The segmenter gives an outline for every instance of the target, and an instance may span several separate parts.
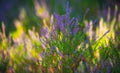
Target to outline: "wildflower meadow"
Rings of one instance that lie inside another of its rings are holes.
[[[87,18],[87,14],[89,14],[90,9],[86,9],[86,10],[82,15],[81,13],[81,18],[74,12],[75,8],[72,4],[72,2],[62,0],[60,1],[62,2],[63,1],[63,7],[65,7],[57,10],[54,6],[54,10],[50,12],[50,7],[51,7],[52,10],[52,5],[50,6],[45,2],[45,0],[41,0],[40,5],[37,0],[35,0],[33,9],[35,11],[33,14],[32,10],[32,6],[27,8],[27,5],[25,10],[24,3],[23,4],[23,8],[20,8],[19,15],[19,16],[15,18],[12,23],[12,17],[11,18],[11,23],[9,23],[9,21],[4,21],[4,20],[0,22],[0,73],[120,73],[120,22],[119,5],[113,5],[113,11],[111,7],[107,8],[105,15],[102,15],[102,12],[97,15],[97,13],[94,17],[94,19],[90,18],[92,19]],[[55,0],[51,4],[58,5],[56,4],[55,4]],[[60,4],[59,3],[60,0],[56,0],[58,1],[56,3]],[[92,17],[92,14],[88,15],[89,16]],[[28,1],[28,2],[30,3],[28,4],[33,3]],[[57,7],[60,8],[61,5]],[[11,26],[7,26],[10,25],[11,24]]]

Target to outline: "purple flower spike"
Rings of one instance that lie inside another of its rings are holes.
[[[66,13],[69,14],[73,11],[72,10],[69,6],[69,2],[67,2],[66,9]]]
[[[54,13],[54,17],[56,21],[55,25],[56,23],[56,29],[58,29],[67,35],[71,35],[72,34],[73,35],[77,33],[79,29],[78,24],[78,19],[76,18],[77,19],[74,18],[70,19],[71,8],[69,7],[69,3],[67,3],[66,10],[66,14],[62,15],[60,15],[56,13]]]
[[[41,36],[44,36],[46,38],[50,37],[48,36],[49,32],[48,34],[48,28],[43,27],[42,29],[41,27],[41,31],[39,32],[41,32]]]

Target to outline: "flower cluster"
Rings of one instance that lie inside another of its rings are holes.
[[[70,9],[68,4],[66,7],[66,14],[62,15],[60,15],[56,13],[54,13],[54,16],[56,21],[55,25],[57,26],[55,26],[57,30],[58,28],[61,32],[62,30],[62,34],[63,33],[66,35],[72,35],[70,34],[74,35],[78,32],[79,28],[79,26],[78,19],[76,18],[70,18],[71,8]]]

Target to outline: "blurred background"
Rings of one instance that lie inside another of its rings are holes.
[[[79,20],[80,21],[82,22],[83,19],[92,20],[98,20],[100,16],[105,17],[106,17],[108,10],[108,8],[111,8],[111,14],[114,14],[115,5],[117,5],[119,9],[120,7],[119,8],[120,4],[120,1],[118,0],[0,0],[0,25],[3,23],[1,22],[4,22],[6,26],[7,30],[6,28],[6,33],[8,36],[8,32],[9,33],[16,30],[15,26],[14,23],[15,25],[15,20],[17,20],[17,19],[22,21],[24,25],[24,29],[27,33],[27,29],[31,29],[33,26],[38,27],[41,23],[41,19],[54,13],[55,12],[59,13],[60,14],[64,14],[65,12],[66,4],[68,1],[71,7],[72,7],[72,11],[71,16],[77,17]],[[2,27],[0,26],[0,28]]]

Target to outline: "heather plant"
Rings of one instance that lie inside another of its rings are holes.
[[[57,72],[53,69],[57,69],[58,72],[72,72],[72,69],[74,70],[75,70],[74,66],[73,69],[72,66],[75,65],[75,67],[79,61],[80,52],[82,52],[77,49],[77,47],[78,45],[83,42],[85,38],[85,34],[81,31],[82,32],[78,32],[80,28],[79,29],[79,24],[77,19],[73,18],[71,20],[70,15],[70,11],[69,7],[67,7],[66,12],[66,14],[64,15],[59,15],[55,13],[54,16],[55,20],[56,21],[51,24],[51,32],[49,33],[47,28],[46,31],[47,33],[45,34],[44,32],[44,38],[46,39],[43,44],[44,45],[46,45],[45,52],[46,50],[46,54],[42,53],[44,54],[40,54],[43,56],[44,55],[43,62],[46,65],[44,66],[49,68],[48,69],[50,68],[51,70]],[[46,36],[46,35],[50,37],[48,39]],[[75,59],[75,62],[72,60]],[[68,71],[65,70],[68,69]],[[75,41],[77,40],[78,42]],[[76,61],[77,63],[75,63]]]

